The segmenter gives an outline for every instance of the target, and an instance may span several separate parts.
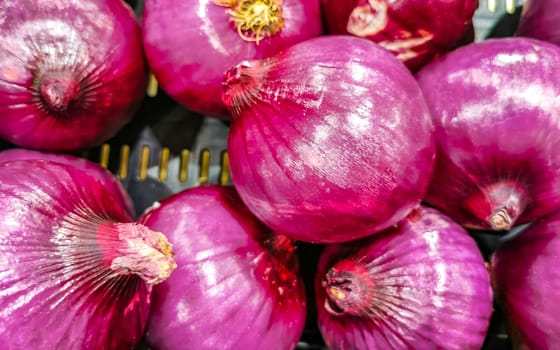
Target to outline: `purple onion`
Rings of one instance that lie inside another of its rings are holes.
[[[147,334],[148,343],[158,350],[173,350],[187,347],[196,350],[233,349],[294,349],[302,333],[306,314],[305,288],[297,273],[297,262],[293,246],[285,236],[275,235],[254,217],[243,204],[233,188],[209,185],[183,191],[168,198],[142,216],[140,222],[152,229],[164,232],[174,246],[175,256],[178,268],[168,280],[155,287],[153,303]]]
[[[522,11],[517,30],[516,35],[525,37],[529,37],[549,42],[560,45],[560,0],[525,0],[524,2]]]
[[[480,349],[484,341],[492,311],[492,290],[489,276],[480,252],[475,242],[462,227],[434,209],[421,207],[393,228],[359,241],[343,244],[327,246],[320,259],[315,285],[319,327],[329,349],[462,349]]]
[[[397,1],[375,0],[320,0],[325,18],[325,23],[328,34],[347,34],[365,38],[377,43],[393,53],[411,69],[416,70],[437,56],[444,53],[457,43],[468,30],[475,11],[478,5],[478,0],[405,0]]]
[[[492,270],[497,299],[507,314],[515,344],[520,349],[553,349],[560,344],[560,327],[557,310],[560,306],[560,273],[557,267],[560,254],[560,214],[556,213],[538,221],[499,247],[492,257]]]
[[[560,204],[560,115],[560,47],[547,43],[525,38],[504,38],[487,40],[460,48],[433,62],[420,71],[417,76],[434,120],[438,149],[435,173],[425,200],[445,212],[460,224],[473,228],[500,230],[507,230],[517,224],[524,224],[557,210]]]
[[[0,126],[0,136],[12,143],[24,147],[56,151],[70,151],[97,145],[111,137],[130,120],[145,94],[147,71],[143,55],[140,26],[130,7],[120,0],[93,0],[87,1],[71,0],[49,1],[26,0],[14,1],[0,1]]]
[[[119,196],[118,201],[126,204],[130,216],[135,217],[132,201],[128,194],[123,187],[117,178],[111,173],[97,164],[84,158],[67,154],[60,154],[37,151],[19,148],[15,148],[2,151],[0,151],[0,163],[17,160],[32,160],[30,159],[50,161],[70,165],[86,172],[101,182],[104,187],[115,196]]]
[[[223,99],[234,114],[228,142],[228,151],[233,182],[244,202],[257,217],[273,229],[295,239],[314,242],[338,242],[359,238],[390,226],[406,216],[421,201],[431,176],[435,151],[430,115],[420,90],[410,71],[388,51],[367,40],[350,36],[324,36],[297,44],[269,59],[243,62],[231,68],[225,76]]]
[[[224,72],[231,66],[243,60],[265,58],[296,43],[322,34],[322,23],[318,0],[145,0],[143,23],[144,45],[149,65],[163,90],[191,110],[214,117],[229,118],[228,110],[221,100],[221,84]]]
[[[162,234],[132,221],[127,204],[119,195],[112,192],[94,177],[72,166],[54,162],[33,160],[20,160],[0,163],[0,343],[5,350],[38,349],[107,349],[114,350],[133,349],[142,337],[149,312],[152,285],[160,282],[169,276],[175,266],[170,245]]]

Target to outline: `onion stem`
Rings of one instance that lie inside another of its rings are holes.
[[[54,113],[63,113],[68,111],[72,104],[80,98],[80,83],[70,74],[56,73],[54,74],[47,74],[37,79],[36,82],[41,101],[46,109]]]
[[[331,268],[323,279],[322,285],[325,290],[327,297],[325,301],[325,309],[330,313],[336,315],[346,314],[350,315],[363,316],[368,315],[371,309],[374,289],[375,286],[366,268],[358,264],[351,260],[346,259],[340,261]]]
[[[371,0],[366,4],[358,5],[354,8],[349,16],[346,28],[349,33],[361,37],[365,37],[374,35],[381,31],[387,26],[388,20],[388,6],[385,0]]]
[[[224,78],[223,87],[224,91],[223,96],[223,101],[230,109],[232,113],[232,118],[235,118],[240,113],[242,109],[247,107],[253,103],[257,96],[260,82],[260,76],[262,73],[262,66],[260,61],[243,61],[227,70],[224,74]]]
[[[111,262],[111,269],[122,274],[126,274],[133,273],[139,276],[148,284],[156,284],[166,280],[177,266],[173,258],[173,253],[171,245],[163,234],[152,230],[143,225],[135,223],[120,223],[111,225],[118,230],[119,244],[115,244],[114,257]]]
[[[529,204],[529,197],[524,186],[517,181],[509,180],[501,180],[491,184],[481,187],[467,199],[465,203],[467,208],[478,218],[487,224],[487,228],[497,231],[510,230],[515,224],[518,218]]]
[[[488,222],[493,230],[507,230],[511,229],[514,219],[510,215],[506,206],[497,209],[493,211],[493,212],[489,217]]]
[[[518,218],[528,205],[528,197],[522,185],[514,181],[502,181],[488,187],[485,192],[491,205],[491,212],[487,219],[488,225],[494,230],[510,230],[514,225]]]
[[[79,213],[68,213],[58,231],[61,247],[73,257],[90,254],[92,250],[100,254],[107,267],[117,275],[128,275],[135,274],[149,284],[157,284],[167,279],[177,266],[174,260],[172,246],[163,234],[152,230],[141,224],[133,222],[115,222],[86,211]],[[77,237],[77,239],[68,239],[68,237]]]

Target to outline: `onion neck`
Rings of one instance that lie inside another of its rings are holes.
[[[213,0],[216,5],[227,7],[226,13],[230,15],[230,20],[234,25],[239,36],[245,41],[254,42],[258,45],[260,41],[267,37],[272,36],[280,31],[284,25],[284,21],[282,13],[282,0]]]
[[[252,104],[258,94],[259,86],[262,74],[262,62],[257,60],[251,61],[244,61],[230,68],[225,72],[222,84],[223,89],[222,98],[224,103],[232,113],[233,119],[240,114],[242,110],[246,108]]]
[[[136,274],[149,284],[156,284],[166,280],[177,266],[173,258],[172,246],[163,234],[152,230],[142,224],[134,223],[124,223],[104,222],[98,225],[98,243],[102,250],[105,259],[113,271],[120,275]]]
[[[512,204],[510,205],[505,205],[495,209],[488,217],[488,222],[490,226],[493,230],[510,230],[518,215],[516,214],[517,210],[514,209],[516,205]]]
[[[386,0],[369,0],[367,3],[358,5],[354,7],[348,18],[346,29],[350,34],[361,37],[365,37],[377,34],[387,26],[388,20],[388,6]]]
[[[485,222],[487,226],[493,230],[498,231],[510,230],[515,224],[519,217],[527,207],[529,203],[529,197],[524,187],[519,182],[507,180],[509,181],[499,181],[489,185],[480,188],[480,190],[467,199],[466,204],[467,208],[477,217]]]
[[[80,99],[81,90],[80,89],[80,82],[71,73],[65,72],[58,72],[54,73],[45,73],[36,80],[39,96],[45,108],[51,112],[58,114],[62,114],[69,111],[69,110],[76,101]]]
[[[324,306],[326,311],[334,315],[342,315],[365,316],[370,315],[373,301],[375,286],[368,272],[365,267],[351,260],[346,259],[338,262],[329,270],[322,281],[322,285],[326,294],[326,298]]]

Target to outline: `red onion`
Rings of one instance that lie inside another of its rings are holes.
[[[438,145],[438,155],[433,180],[425,200],[444,211],[459,223],[472,228],[507,230],[517,224],[527,223],[560,208],[560,130],[560,46],[523,38],[503,38],[484,41],[460,48],[433,62],[419,72],[418,77],[436,126],[436,141]]]
[[[244,62],[230,69],[225,77],[223,98],[233,114],[228,146],[232,179],[241,197],[252,212],[268,226],[295,239],[314,242],[337,242],[359,238],[392,225],[404,217],[419,203],[425,192],[431,175],[435,150],[429,114],[418,85],[408,69],[390,53],[370,41],[350,36],[324,36],[295,45],[270,59]]]
[[[153,229],[164,231],[174,245],[178,268],[168,280],[154,288],[154,300],[147,332],[148,341],[157,350],[189,348],[196,349],[294,349],[303,330],[306,312],[305,295],[303,283],[298,276],[294,248],[285,236],[275,235],[265,227],[248,211],[232,188],[209,185],[183,191],[170,197],[143,215],[140,222]]]
[[[497,299],[507,314],[513,331],[514,341],[522,349],[555,349],[560,343],[560,327],[557,310],[560,306],[560,272],[557,267],[560,250],[560,214],[557,213],[539,220],[499,247],[492,257],[492,270]]]
[[[140,27],[131,9],[120,0],[63,0],[59,1],[5,0],[0,3],[0,124],[0,136],[13,143],[24,147],[60,151],[74,150],[96,145],[111,137],[132,118],[134,112],[144,96],[147,71],[143,56]]]
[[[168,277],[175,267],[170,245],[163,235],[131,220],[126,203],[95,178],[74,167],[56,162],[32,160],[22,160],[0,163],[0,344],[6,350],[35,349],[132,349],[141,339],[148,316],[152,286]]]
[[[30,159],[51,161],[70,165],[86,172],[101,182],[104,187],[115,196],[119,196],[118,201],[126,204],[127,212],[132,218],[134,214],[132,201],[116,177],[111,173],[97,164],[84,158],[67,154],[58,154],[31,150],[19,148],[5,150],[0,152],[0,163],[9,161],[20,160],[32,160]]]
[[[522,11],[517,30],[516,35],[538,39],[560,45],[560,0],[525,0],[524,2]]]
[[[221,84],[224,72],[231,66],[243,60],[264,58],[296,43],[322,34],[322,23],[318,0],[145,0],[143,19],[144,46],[149,64],[161,87],[175,99],[190,109],[207,115],[224,118],[229,118],[228,110],[221,101]]]
[[[460,39],[469,27],[475,11],[478,5],[478,0],[404,0],[398,1],[376,0],[321,0],[328,34],[348,34],[366,38],[377,43],[392,52],[411,69],[418,69],[436,56],[445,52]]]
[[[422,207],[395,227],[357,242],[327,246],[321,257],[315,284],[319,327],[329,349],[480,349],[484,341],[492,311],[492,290],[489,276],[482,257],[475,242],[462,227],[434,209]]]

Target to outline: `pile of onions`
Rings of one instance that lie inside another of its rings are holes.
[[[558,320],[558,313],[560,306],[560,271],[557,267],[560,254],[560,212],[538,221],[499,247],[492,257],[492,270],[497,299],[508,316],[514,343],[518,349],[555,349],[560,343],[560,324]]]
[[[203,350],[226,349],[294,349],[302,333],[306,314],[306,304],[303,284],[299,277],[294,247],[285,236],[275,235],[251,214],[231,187],[210,185],[189,189],[174,195],[149,210],[141,217],[140,222],[155,230],[165,232],[173,244],[178,268],[168,280],[154,287],[153,305],[146,336],[150,345],[159,350],[173,350],[186,348]]]
[[[377,43],[393,53],[411,69],[416,70],[437,56],[445,52],[458,42],[471,26],[471,21],[478,4],[478,0],[406,0],[398,1],[376,0],[321,0],[328,34],[348,34],[369,39]]]
[[[66,151],[81,149],[99,144],[112,136],[133,117],[134,112],[144,96],[147,73],[142,47],[140,27],[130,7],[120,0],[63,0],[59,1],[1,1],[0,6],[0,118],[0,137],[20,146],[45,150]]]
[[[152,286],[166,279],[176,266],[172,258],[172,248],[163,235],[131,220],[127,204],[119,195],[112,192],[98,179],[73,166],[55,162],[34,160],[20,160],[0,163],[0,330],[0,344],[6,350],[33,349],[133,349],[141,338],[148,318]]]
[[[118,179],[112,173],[95,163],[84,158],[67,154],[60,154],[44,152],[19,148],[5,150],[0,152],[0,163],[9,161],[22,160],[43,160],[67,164],[83,171],[94,177],[101,182],[103,187],[106,187],[108,192],[112,193],[113,196],[118,196],[117,202],[125,204],[129,215],[134,218],[134,211],[131,199],[125,191]]]
[[[163,90],[179,102],[194,111],[214,117],[229,118],[228,110],[221,101],[221,83],[224,72],[231,66],[243,60],[264,58],[296,43],[322,34],[322,23],[318,0],[145,0],[143,18],[143,34],[145,50],[149,65]]]
[[[329,349],[468,349],[479,350],[483,344],[492,311],[492,291],[489,275],[480,252],[475,242],[462,227],[434,209],[421,207],[395,227],[360,241],[328,246],[321,256],[315,284],[319,327]]]
[[[560,46],[525,38],[503,38],[483,41],[460,48],[429,64],[418,73],[417,77],[431,111],[436,129],[436,140],[438,148],[436,167],[430,187],[425,200],[445,212],[460,224],[473,228],[500,230],[508,230],[517,224],[529,223],[560,208],[560,118]]]
[[[390,53],[372,42],[352,36],[323,36],[297,44],[268,59],[243,62],[231,68],[225,75],[223,99],[232,112],[232,126],[229,134],[228,149],[232,179],[243,201],[256,216],[271,228],[295,239],[313,242],[337,242],[360,238],[390,226],[402,219],[419,203],[427,188],[432,173],[435,151],[432,125],[427,107],[416,81],[408,69]]]
[[[516,35],[538,39],[560,45],[560,0],[525,0],[524,2],[522,11],[517,30]]]

